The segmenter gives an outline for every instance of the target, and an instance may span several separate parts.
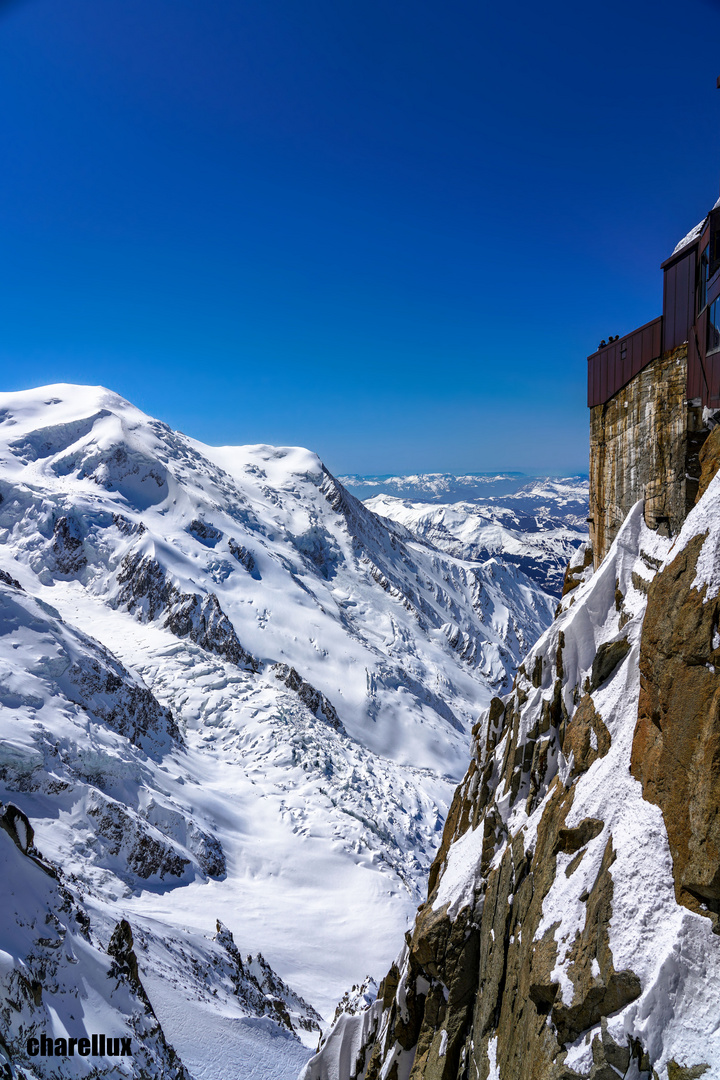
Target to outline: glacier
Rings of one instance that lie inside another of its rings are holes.
[[[421,897],[455,785],[464,772],[473,724],[493,696],[508,689],[520,659],[550,623],[557,600],[499,554],[479,561],[448,552],[356,500],[308,449],[265,446],[211,447],[173,430],[104,388],[61,384],[0,396],[0,798],[28,818],[38,856],[60,876],[41,904],[63,928],[62,941],[94,950],[89,1002],[119,926],[130,926],[139,979],[163,1034],[147,1073],[167,1068],[165,1037],[191,1074],[218,1078],[237,1065],[248,1078],[296,1076],[343,992],[386,969]],[[37,961],[24,935],[11,933],[4,949],[3,986]],[[21,1016],[62,1034],[66,1030],[51,1002],[28,994]],[[0,831],[7,857],[23,865],[10,883],[44,872]],[[79,931],[62,915],[62,904],[76,905]]]

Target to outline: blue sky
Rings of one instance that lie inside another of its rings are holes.
[[[661,260],[716,200],[720,178],[720,5],[706,0],[611,0],[600,7],[568,3],[491,5],[481,0],[301,0],[18,0],[0,5],[0,361],[4,390],[58,381],[103,383],[174,426],[212,443],[265,442],[308,445],[336,472],[539,470],[574,472],[587,469],[586,355],[611,333],[623,333],[661,313]]]

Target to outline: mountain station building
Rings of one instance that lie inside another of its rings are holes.
[[[677,532],[696,499],[700,472],[698,454],[708,433],[714,410],[720,409],[720,198],[711,211],[681,241],[663,264],[663,315],[626,335],[601,342],[597,351],[588,357],[588,405],[591,411],[589,528],[596,566],[600,563],[631,506],[644,498],[646,525],[670,534]]]

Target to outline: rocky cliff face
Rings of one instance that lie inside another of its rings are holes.
[[[476,726],[472,760],[453,802],[430,877],[428,895],[373,1005],[358,1015],[342,1015],[303,1074],[303,1080],[640,1080],[682,1080],[720,1075],[717,1003],[720,986],[720,855],[719,710],[720,592],[720,476],[700,484],[704,495],[673,542],[646,528],[640,503],[632,510],[596,573],[580,564],[570,577],[555,621],[521,665],[511,693],[495,700]],[[705,457],[710,473],[714,455],[709,441]]]
[[[606,554],[630,508],[640,499],[645,500],[645,519],[648,527],[674,534],[678,532],[696,497],[700,472],[698,455],[707,434],[698,401],[687,401],[687,347],[686,343],[653,361],[607,402],[590,409],[590,499],[589,522],[596,567]]]
[[[642,782],[644,797],[661,808],[672,854],[675,889],[678,902],[711,918],[717,933],[720,910],[720,770],[720,684],[715,666],[720,665],[720,600],[718,596],[717,527],[709,490],[688,526],[679,537],[677,556],[669,558],[650,586],[642,636],[639,711],[632,752],[631,772]],[[720,430],[716,427],[702,450],[703,468],[701,491],[706,492],[712,475],[717,472]]]

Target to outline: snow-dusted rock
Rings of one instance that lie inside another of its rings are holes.
[[[495,1080],[661,1080],[720,1075],[717,1001],[720,990],[720,939],[717,935],[717,720],[714,660],[720,641],[717,624],[720,477],[715,477],[674,543],[645,528],[641,503],[633,509],[595,574],[586,566],[561,602],[558,618],[522,662],[511,694],[495,699],[476,728],[471,765],[456,792],[430,878],[428,896],[373,1005],[358,1016],[342,1015],[303,1073],[303,1080],[358,1080],[480,1077]]]
[[[103,943],[86,909],[65,883],[59,869],[45,862],[29,840],[29,820],[13,806],[4,808],[3,823],[11,819],[19,840],[14,841],[7,827],[0,831],[0,903],[3,914],[0,936],[0,1017],[5,1075],[20,1077],[127,1077],[136,1076],[172,1080],[191,1080],[165,1035],[139,977],[130,924],[121,921]],[[89,1039],[94,1034],[115,1051],[92,1056],[39,1056],[40,1039],[48,1040],[61,1052],[54,1040]],[[119,1052],[124,1044],[129,1048],[129,1054]]]

